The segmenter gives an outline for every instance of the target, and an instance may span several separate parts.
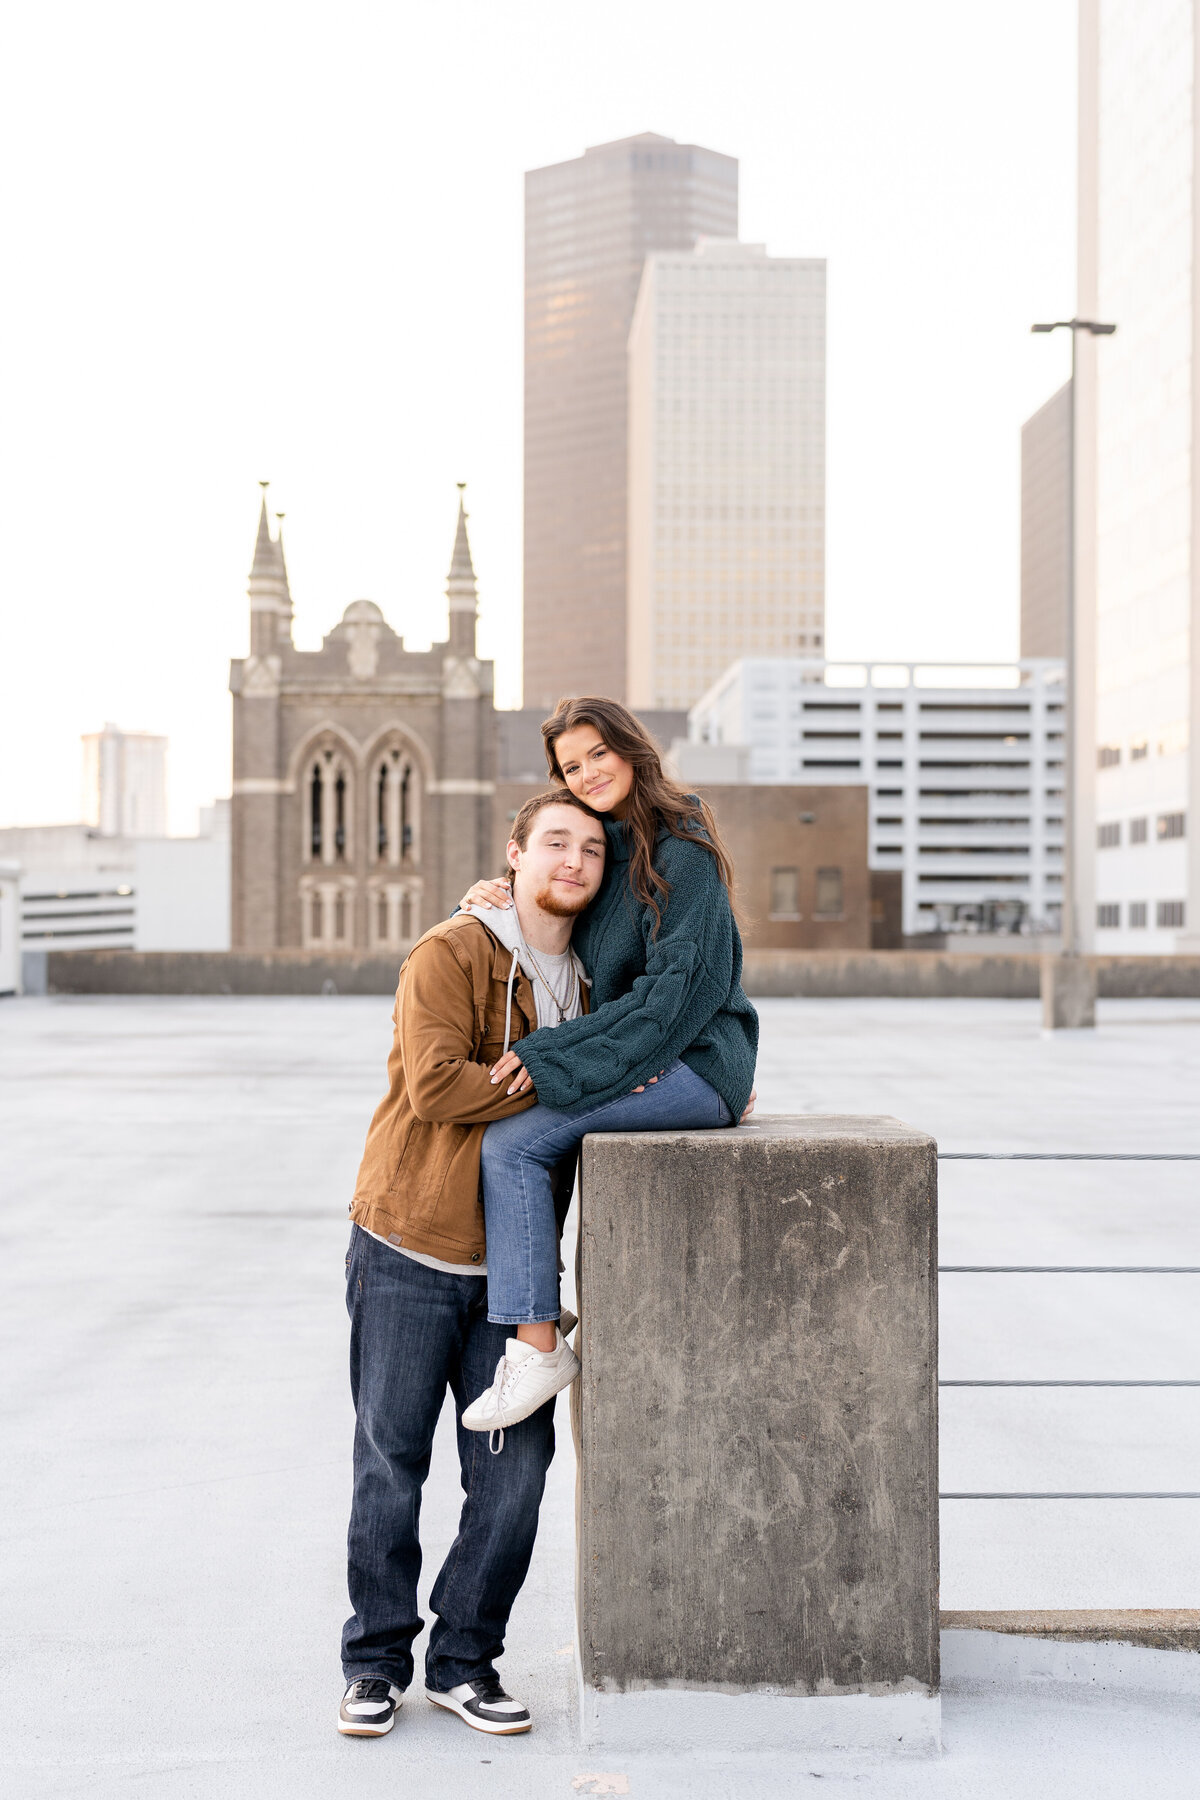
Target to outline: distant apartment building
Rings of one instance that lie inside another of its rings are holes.
[[[167,835],[166,765],[167,738],[146,733],[123,731],[113,724],[106,724],[101,731],[83,736],[83,810],[85,823],[97,829],[103,836],[141,838]]]
[[[1021,430],[1020,656],[1024,659],[1065,657],[1068,570],[1071,385],[1069,381],[1025,422]]]
[[[634,707],[675,708],[693,705],[737,656],[820,655],[824,641],[825,545],[825,261],[770,257],[763,246],[706,237],[691,251],[654,253],[647,258],[629,339],[629,474],[628,699]]]
[[[200,809],[199,833],[189,838],[113,836],[81,823],[0,829],[0,856],[19,872],[18,930],[25,952],[78,949],[225,950],[230,946],[229,800]]]
[[[524,705],[549,710],[560,694],[594,692],[625,698],[627,379],[627,341],[645,258],[653,250],[689,250],[702,234],[736,237],[738,222],[738,165],[732,157],[650,133],[587,149],[581,157],[529,172],[525,178]]]
[[[1080,869],[1079,922],[1084,944],[1106,952],[1200,950],[1200,374],[1197,364],[1197,167],[1196,0],[1164,0],[1149,9],[1102,0],[1081,0],[1078,312],[1117,325],[1116,336],[1095,341],[1081,335],[1077,348],[1078,689],[1076,857]]]
[[[966,672],[939,665],[828,665],[818,659],[741,659],[698,701],[689,714],[689,737],[699,745],[746,745],[752,783],[866,784],[869,789],[868,859],[872,870],[898,870],[902,878],[904,934],[968,928],[1045,932],[1059,927],[1061,893],[1064,694],[1061,663],[1036,661]]]

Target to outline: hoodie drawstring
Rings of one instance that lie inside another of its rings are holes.
[[[504,1054],[509,1050],[511,1036],[511,1020],[514,984],[518,967],[518,956],[515,947],[512,953],[507,989],[504,1046]]]

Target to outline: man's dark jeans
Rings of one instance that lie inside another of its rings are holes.
[[[377,1674],[405,1690],[413,1678],[412,1643],[425,1622],[417,1615],[417,1582],[422,1560],[418,1532],[422,1485],[428,1473],[433,1437],[448,1386],[455,1400],[464,1500],[458,1533],[430,1595],[435,1615],[426,1656],[426,1685],[442,1691],[493,1672],[494,1659],[501,1655],[509,1614],[529,1568],[546,1472],[554,1452],[553,1400],[506,1433],[502,1452],[492,1456],[487,1434],[463,1431],[461,1411],[490,1384],[505,1347],[506,1328],[487,1321],[486,1279],[446,1274],[412,1261],[354,1226],[347,1260],[347,1302],[351,1320],[351,1383],[357,1418],[354,1448],[354,1491],[348,1541],[348,1586],[354,1613],[343,1630],[342,1655],[346,1681]]]

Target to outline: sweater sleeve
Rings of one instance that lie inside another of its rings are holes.
[[[663,848],[660,867],[672,885],[657,937],[648,942],[646,967],[627,994],[602,1004],[589,1014],[553,1027],[539,1028],[515,1046],[544,1105],[563,1110],[586,1100],[601,1101],[618,1097],[662,1071],[696,1040],[727,998],[733,976],[733,922],[729,899],[713,855],[702,847],[671,838]]]

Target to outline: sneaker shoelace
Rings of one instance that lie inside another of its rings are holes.
[[[493,1385],[498,1406],[514,1392],[523,1374],[529,1365],[530,1359],[526,1358],[513,1362],[506,1355],[499,1360]],[[504,1427],[493,1427],[489,1434],[489,1452],[494,1455],[500,1454],[504,1446],[505,1436]]]
[[[381,1678],[360,1678],[353,1683],[346,1694],[344,1704],[390,1699],[390,1684]]]

